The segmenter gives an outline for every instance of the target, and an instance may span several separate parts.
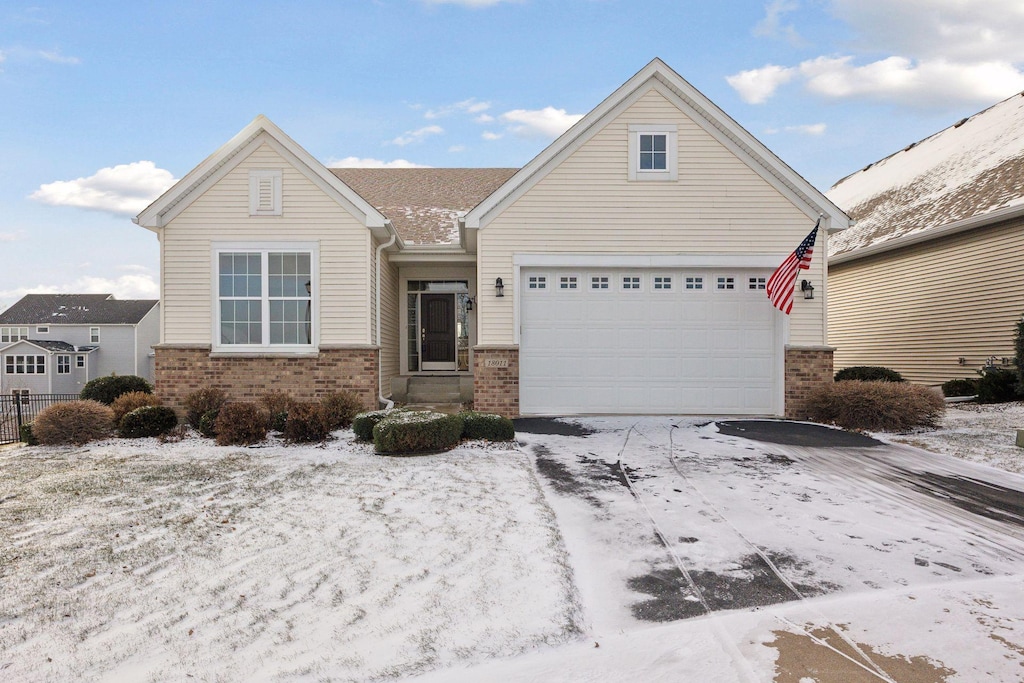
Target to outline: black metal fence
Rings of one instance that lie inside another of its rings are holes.
[[[9,394],[0,396],[0,444],[15,442],[20,439],[20,426],[29,423],[45,408],[55,403],[78,400],[80,395],[74,394]]]

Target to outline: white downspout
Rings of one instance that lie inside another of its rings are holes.
[[[379,374],[378,379],[378,400],[385,404],[385,410],[391,410],[394,406],[394,401],[384,397],[382,388],[383,380],[383,348],[381,342],[381,255],[383,250],[395,244],[398,236],[390,222],[385,225],[392,235],[388,242],[380,244],[376,250],[376,267],[375,272],[376,302],[376,334],[375,341],[378,347]]]

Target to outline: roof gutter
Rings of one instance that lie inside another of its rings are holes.
[[[1024,216],[1024,203],[969,217],[937,227],[923,230],[839,254],[828,258],[829,265],[844,263],[956,234],[987,225]]]
[[[376,332],[375,341],[378,348],[378,400],[385,404],[385,410],[391,410],[394,406],[394,402],[383,395],[383,372],[381,334],[381,255],[384,249],[391,247],[398,241],[398,235],[390,220],[385,222],[385,227],[391,235],[388,241],[379,245],[376,250],[375,286],[376,290],[375,300],[376,314]]]

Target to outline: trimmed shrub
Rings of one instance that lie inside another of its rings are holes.
[[[184,403],[187,424],[198,430],[206,436],[212,436],[212,434],[206,434],[201,427],[201,421],[203,417],[212,412],[216,414],[225,403],[227,399],[226,394],[221,388],[206,387],[192,392],[186,396]]]
[[[400,455],[451,450],[461,442],[463,427],[462,418],[457,415],[453,415],[424,411],[402,411],[393,413],[385,419],[380,421],[373,429],[373,439],[376,452],[383,454]]]
[[[938,393],[924,386],[894,382],[849,380],[820,387],[811,393],[808,403],[810,419],[817,422],[833,424],[846,429],[899,432],[922,426],[935,426],[945,410],[945,402]]]
[[[178,419],[173,409],[165,406],[155,405],[148,405],[137,408],[123,416],[118,429],[119,436],[126,438],[138,438],[159,436],[168,433],[178,425]]]
[[[1016,400],[1017,384],[1017,373],[1002,368],[986,367],[981,370],[982,377],[978,380],[977,397],[978,403],[1001,403]]]
[[[215,425],[217,445],[250,445],[263,441],[266,437],[268,430],[268,421],[266,412],[253,402],[231,402],[223,405],[219,412]]]
[[[296,406],[296,401],[284,391],[270,391],[262,394],[259,399],[259,404],[266,412],[268,416],[268,428],[272,431],[283,432],[291,409]]]
[[[838,371],[833,379],[837,382],[844,381],[871,381],[904,382],[905,380],[899,373],[888,368],[876,366],[854,366]]]
[[[81,400],[93,400],[110,406],[119,396],[131,392],[140,392],[151,394],[153,389],[149,382],[143,378],[133,375],[112,375],[97,378],[86,383],[80,394]]]
[[[160,443],[177,443],[186,439],[189,434],[189,428],[187,424],[181,423],[167,432],[161,434],[157,437]]]
[[[500,415],[470,411],[465,411],[458,414],[463,419],[463,439],[479,439],[491,441],[512,441],[515,437],[515,429],[511,420]]]
[[[330,425],[327,417],[320,403],[295,403],[288,413],[283,433],[285,439],[291,442],[299,443],[320,442],[326,440],[331,431]]]
[[[364,405],[357,395],[348,391],[342,391],[329,394],[323,397],[320,403],[331,430],[343,429],[351,426],[355,416],[364,410]]]
[[[353,419],[352,428],[357,439],[361,441],[373,441],[373,430],[378,423],[393,413],[402,412],[395,410],[378,410],[357,414]]]
[[[23,423],[19,429],[19,440],[24,443],[31,446],[40,444],[34,435],[32,428],[32,423]]]
[[[201,435],[208,438],[216,438],[216,423],[219,415],[220,409],[215,410],[210,410],[202,416],[199,422],[198,430]]]
[[[944,397],[954,397],[975,396],[978,391],[978,379],[968,378],[960,378],[947,381],[941,385],[942,390]]]
[[[123,394],[115,399],[111,405],[113,411],[116,424],[120,424],[125,415],[139,408],[146,406],[157,406],[161,404],[160,400],[152,394],[138,391],[134,391]]]
[[[90,441],[106,438],[111,435],[114,429],[114,415],[110,407],[94,400],[79,400],[50,405],[39,413],[32,424],[32,433],[41,445],[58,445],[67,444],[82,445]]]

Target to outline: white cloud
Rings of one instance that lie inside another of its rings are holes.
[[[783,25],[781,19],[786,14],[798,10],[800,6],[796,0],[774,0],[765,7],[766,15],[753,29],[753,35],[777,38],[782,38],[795,45],[803,44],[802,40],[794,26],[790,24]]]
[[[443,133],[445,129],[436,125],[431,125],[412,131],[408,131],[402,135],[395,138],[391,141],[391,144],[402,146],[422,141],[426,137]]]
[[[386,162],[382,160],[371,158],[361,158],[353,156],[349,156],[341,159],[329,159],[325,166],[336,168],[429,168],[429,166],[414,163],[404,159],[397,159]]]
[[[428,110],[424,114],[424,118],[431,120],[446,117],[456,113],[479,114],[488,110],[491,105],[489,102],[482,102],[478,101],[474,98],[470,98],[453,104],[451,104]]]
[[[509,130],[515,134],[526,137],[546,137],[553,138],[560,135],[581,119],[583,115],[568,114],[565,109],[559,109],[549,106],[539,110],[530,110],[518,109],[503,113],[500,117],[503,122],[509,124]]]
[[[826,132],[827,126],[825,123],[818,123],[814,124],[806,124],[787,126],[780,128],[770,128],[763,131],[767,134],[773,135],[781,132],[796,133],[806,135],[818,136],[822,135]]]
[[[448,153],[460,153],[466,150],[466,145],[454,145],[448,148]]]
[[[18,241],[24,238],[22,234],[16,233],[0,233],[0,242],[11,242]]]
[[[503,134],[490,131],[486,131],[481,134],[481,138],[485,140],[492,141],[500,139],[503,137]]]
[[[69,206],[121,215],[135,216],[177,181],[170,172],[156,167],[153,162],[144,160],[101,169],[91,176],[67,181],[58,181],[42,185],[28,197],[33,200],[56,206]]]
[[[729,85],[734,88],[745,102],[752,104],[759,104],[764,102],[774,94],[778,87],[792,80],[796,69],[769,64],[759,69],[745,70],[726,78]]]
[[[41,58],[49,62],[59,64],[76,65],[81,63],[80,59],[76,57],[68,57],[61,54],[59,50],[47,51],[41,50],[36,54]]]
[[[484,124],[493,122],[495,120],[493,116],[486,114],[482,114],[473,119],[477,123]]]
[[[90,293],[110,293],[119,299],[159,299],[159,285],[155,277],[149,273],[150,269],[139,266],[140,273],[123,275],[115,278],[107,278],[91,276],[83,276],[71,281],[58,285],[41,285],[19,288],[0,292],[0,301],[16,302],[26,294],[44,294],[67,293],[85,294]]]

